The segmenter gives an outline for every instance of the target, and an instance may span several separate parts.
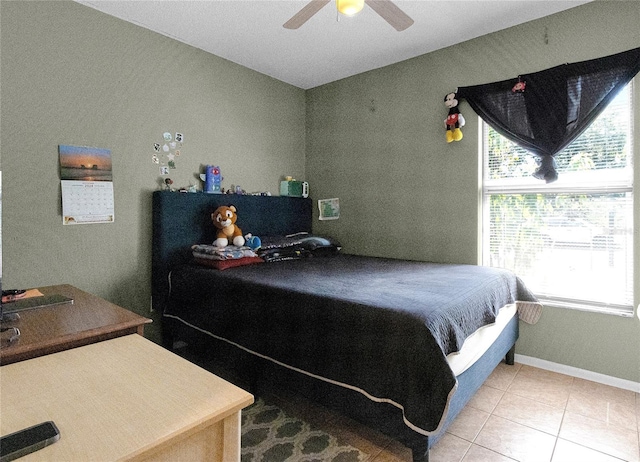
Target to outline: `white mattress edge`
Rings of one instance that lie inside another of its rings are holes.
[[[461,350],[447,355],[446,359],[455,376],[459,376],[470,367],[483,355],[499,336],[508,323],[517,312],[517,305],[514,303],[505,306],[499,310],[498,314],[494,323],[482,327],[477,330],[466,339]]]

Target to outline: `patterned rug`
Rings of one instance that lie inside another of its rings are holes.
[[[257,398],[255,403],[242,411],[242,439],[241,462],[360,462],[365,460],[367,456],[359,450],[349,445],[341,445],[335,437],[299,419],[287,416],[279,407],[264,402],[261,398]]]

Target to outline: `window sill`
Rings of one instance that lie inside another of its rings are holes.
[[[613,305],[601,303],[590,303],[581,301],[569,300],[565,300],[546,298],[543,296],[539,296],[537,300],[545,306],[557,308],[571,309],[581,311],[631,318],[634,316],[634,307],[631,305]]]

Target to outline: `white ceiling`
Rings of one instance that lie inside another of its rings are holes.
[[[300,88],[307,89],[401,61],[486,34],[574,7],[593,0],[449,0],[445,1],[423,0],[395,0],[396,4],[416,22],[404,32],[398,32],[367,6],[355,17],[338,17],[334,2],[329,3],[298,30],[287,30],[281,26],[310,0],[75,0],[80,3],[175,39]]]

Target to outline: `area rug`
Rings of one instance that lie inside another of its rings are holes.
[[[241,462],[361,462],[367,459],[367,455],[354,447],[340,444],[336,437],[314,427],[302,420],[286,415],[283,410],[274,405],[266,403],[262,398],[257,398],[255,403],[242,411],[242,417]]]

